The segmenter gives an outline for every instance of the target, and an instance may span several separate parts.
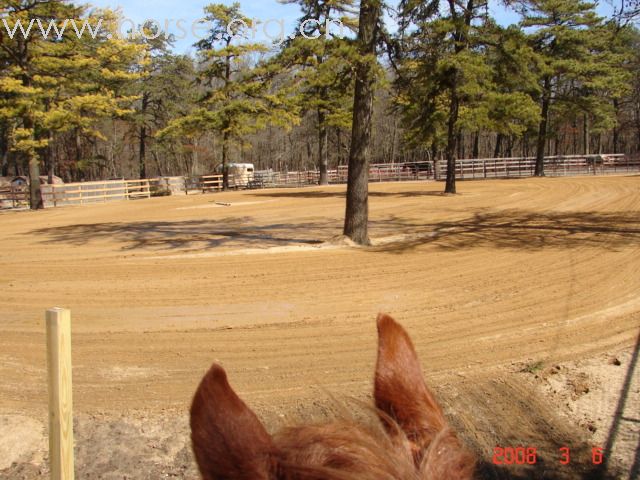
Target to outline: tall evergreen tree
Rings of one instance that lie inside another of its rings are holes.
[[[569,103],[570,99],[577,100],[597,82],[601,82],[608,73],[601,63],[602,57],[596,54],[602,52],[600,40],[594,32],[602,23],[602,19],[595,13],[595,3],[580,0],[526,0],[518,4],[517,8],[522,17],[521,25],[529,34],[531,44],[539,58],[538,64],[541,92],[539,97],[540,109],[540,121],[537,138],[535,176],[544,176],[544,160],[551,112],[554,105],[559,102]],[[568,83],[572,84],[574,88],[563,88]]]
[[[444,122],[447,168],[445,193],[456,193],[456,177],[455,170],[460,132],[460,115],[466,99],[477,95],[482,90],[481,84],[490,78],[491,73],[484,59],[480,29],[487,21],[486,9],[487,3],[482,0],[467,0],[464,4],[451,0],[433,0],[426,2],[414,0],[401,1],[402,33],[407,29],[411,33],[404,42],[404,68],[399,79],[400,89],[406,96],[400,101],[413,126],[413,130],[424,139],[429,138],[437,142],[437,135]]]
[[[132,118],[132,123],[138,143],[139,178],[147,178],[149,172],[148,163],[148,157],[150,153],[157,159],[157,152],[149,147],[153,147],[156,133],[167,126],[170,121],[181,113],[181,107],[189,107],[195,96],[196,90],[192,87],[195,80],[195,71],[192,59],[187,56],[172,54],[174,38],[164,32],[157,31],[157,27],[149,25],[143,25],[145,35],[140,35],[139,41],[147,47],[150,57],[148,62],[141,66],[141,77],[132,87],[132,91],[138,98],[134,105],[135,112]],[[161,168],[156,160],[157,171],[161,174]],[[180,96],[176,96],[174,92],[183,92]]]
[[[242,13],[240,4],[236,2],[229,6],[222,4],[212,4],[205,7],[205,18],[211,27],[206,38],[197,43],[200,65],[198,75],[200,84],[204,91],[197,109],[188,115],[175,120],[159,133],[159,137],[192,136],[208,131],[220,134],[222,138],[222,157],[223,189],[229,188],[228,168],[229,152],[232,142],[241,143],[245,135],[260,129],[269,123],[288,126],[297,120],[297,110],[292,104],[286,93],[275,94],[270,89],[270,82],[264,81],[272,76],[268,68],[256,66],[256,57],[268,50],[266,45],[240,40],[249,33],[244,30],[245,25],[251,27],[253,22]]]
[[[329,161],[328,140],[330,128],[349,128],[351,124],[351,105],[349,99],[353,94],[353,85],[352,64],[356,53],[348,39],[333,35],[346,34],[346,29],[355,28],[354,9],[354,0],[281,0],[281,3],[299,4],[303,11],[303,16],[299,19],[296,38],[284,44],[284,49],[275,61],[289,70],[289,79],[298,85],[302,113],[313,111],[316,115],[318,138],[318,163],[321,185],[328,184],[328,165]],[[336,32],[340,25],[344,27],[342,32]]]
[[[32,209],[43,208],[40,181],[40,164],[55,133],[75,131],[77,139],[83,134],[97,137],[101,136],[95,125],[100,118],[122,115],[127,112],[126,106],[132,99],[117,94],[117,87],[138,77],[132,70],[133,64],[143,61],[145,54],[144,49],[109,34],[118,22],[115,15],[108,11],[99,11],[87,19],[84,8],[61,2],[29,2],[22,0],[11,0],[0,12],[6,14],[11,29],[20,21],[25,28],[32,19],[38,20],[47,28],[52,20],[61,26],[66,19],[86,19],[93,27],[94,35],[87,31],[81,36],[72,28],[54,33],[53,28],[47,38],[35,29],[25,36],[18,28],[11,39],[5,31],[0,38],[0,45],[7,54],[9,65],[0,76],[0,89],[4,94],[0,99],[0,118],[11,124],[10,139],[12,150],[26,159],[30,180],[30,203]],[[100,17],[102,28],[98,29]]]
[[[356,83],[354,97],[351,150],[350,148],[344,234],[357,244],[366,245],[370,242],[368,234],[368,191],[369,169],[369,152],[371,137],[374,89],[378,62],[377,57],[377,46],[381,32],[382,0],[361,0],[357,42],[359,57],[356,66]]]

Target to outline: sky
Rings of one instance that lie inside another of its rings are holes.
[[[178,37],[174,48],[177,53],[195,53],[193,45],[202,35],[202,28],[194,27],[203,16],[203,7],[210,3],[218,3],[231,4],[234,0],[155,0],[151,2],[147,0],[85,0],[92,5],[101,8],[121,9],[125,18],[138,25],[148,20],[155,20],[164,28]],[[270,39],[281,39],[283,35],[289,35],[295,28],[296,22],[302,13],[296,4],[282,4],[275,0],[245,0],[240,2],[244,13],[249,17],[261,21],[262,25],[257,30],[256,40],[263,41]],[[501,24],[506,25],[518,22],[518,16],[513,12],[502,7],[498,1],[490,1],[490,13]],[[607,5],[602,3],[598,11],[603,15],[607,13]],[[178,28],[178,20],[181,20],[181,28]],[[124,30],[131,23],[127,22]]]
[[[176,41],[175,50],[179,53],[192,53],[196,50],[192,46],[198,39],[196,35],[202,35],[197,27],[193,31],[193,24],[203,17],[203,9],[205,5],[212,3],[232,4],[233,0],[155,0],[151,2],[147,0],[85,0],[91,5],[102,8],[121,9],[126,19],[130,19],[138,25],[150,19],[157,21],[162,25],[169,25],[169,32],[185,38],[181,38]],[[265,22],[271,20],[271,22],[267,27],[268,34],[275,38],[280,38],[281,22],[287,35],[295,28],[296,22],[301,15],[300,9],[295,5],[280,4],[277,0],[245,0],[240,2],[243,13],[250,18]],[[177,27],[177,19],[182,19],[182,30]],[[257,33],[262,33],[262,27]]]

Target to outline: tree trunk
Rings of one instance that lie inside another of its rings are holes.
[[[459,100],[457,95],[456,80],[452,78],[451,98],[450,102],[448,123],[447,144],[447,171],[446,178],[445,193],[452,194],[456,194],[456,174],[455,170],[456,166],[456,146],[457,140],[456,127],[459,110]],[[457,76],[457,71],[452,74]]]
[[[318,162],[320,175],[319,184],[322,185],[328,185],[328,129],[326,123],[326,116],[324,111],[319,108],[317,113],[318,115]]]
[[[439,180],[438,161],[438,149],[437,145],[435,141],[434,140],[431,144],[430,152],[431,156],[431,159],[433,163],[434,175],[434,180]]]
[[[498,133],[496,140],[496,143],[493,158],[499,158],[501,155],[502,151],[502,147],[504,135],[502,133]]]
[[[33,210],[44,209],[44,204],[41,191],[40,172],[40,161],[38,156],[34,151],[28,155],[29,177],[30,181],[29,185],[30,199],[30,208]]]
[[[392,134],[391,150],[390,155],[390,161],[393,165],[395,163],[397,152],[397,148],[398,126],[398,117],[394,115],[394,122]]]
[[[583,140],[584,144],[583,146],[584,154],[586,155],[590,155],[590,136],[589,119],[587,114],[584,114],[583,125]]]
[[[158,174],[159,177],[163,177],[163,170],[159,157],[154,149],[152,149],[151,153],[157,168]]]
[[[223,184],[223,190],[225,191],[229,189],[229,181],[228,158],[228,153],[229,133],[225,130],[223,134],[222,151],[222,162]]]
[[[479,157],[479,147],[480,137],[480,133],[479,131],[475,133],[474,138],[473,148],[472,157],[474,159],[478,159]]]
[[[544,161],[547,130],[550,102],[551,90],[551,78],[548,76],[544,78],[544,84],[542,98],[541,120],[539,125],[539,129],[537,142],[536,161],[534,176],[545,176],[544,169]]]
[[[82,157],[82,144],[81,139],[80,132],[78,128],[76,128],[74,133],[75,143],[75,160],[76,170],[78,173],[78,180],[85,180],[85,170],[80,168]]]
[[[223,192],[229,189],[228,153],[230,136],[229,133],[230,121],[228,117],[224,123],[224,126],[222,148],[222,162],[223,184]],[[233,53],[229,52],[225,57],[225,74],[224,78],[225,86],[227,88],[231,81],[231,64]],[[228,49],[232,39],[230,36],[226,43]]]
[[[149,101],[149,94],[145,91],[142,96],[141,110],[142,124],[140,127],[139,136],[139,179],[147,179],[146,164],[146,142],[148,137],[147,132],[146,126],[144,123],[146,114],[148,109]]]
[[[359,27],[357,40],[361,59],[356,68],[356,82],[354,100],[352,138],[349,160],[347,195],[344,234],[356,243],[362,245],[369,245],[368,228],[368,196],[369,164],[368,159],[371,136],[375,74],[373,64],[376,60],[376,46],[378,34],[378,25],[381,13],[381,0],[361,0]]]
[[[636,152],[640,152],[640,101],[636,109],[636,130],[637,128],[636,134],[637,136],[636,141],[637,143],[636,148]]]
[[[49,137],[49,143],[47,147],[47,151],[48,183],[53,186],[54,181],[54,177],[56,174],[56,160],[54,150],[54,137],[53,132],[49,131],[48,135]]]
[[[447,175],[445,189],[445,193],[456,194],[456,175],[455,171],[456,163],[456,149],[459,138],[457,127],[457,123],[459,115],[460,101],[458,93],[458,80],[459,72],[454,66],[450,71],[450,100],[448,118],[447,145]],[[455,53],[458,54],[469,48],[468,41],[468,31],[473,19],[475,8],[474,0],[468,0],[463,16],[464,27],[457,27],[454,36],[456,42],[455,49]],[[457,18],[456,7],[457,3],[455,0],[449,0],[449,10],[456,24]]]
[[[619,106],[619,99],[614,99],[613,101],[616,123],[613,130],[613,153],[615,154],[619,153],[620,148],[619,143],[619,123],[618,125],[620,107]]]
[[[8,129],[2,129],[0,139],[0,176],[4,177],[8,176],[9,170],[9,150],[10,152]]]
[[[35,150],[32,150],[27,153],[28,170],[29,178],[29,197],[31,210],[44,209],[44,204],[41,191],[40,172],[40,158]],[[34,124],[32,120],[28,117],[23,119],[24,129],[33,130]],[[31,139],[35,139],[33,135]]]
[[[140,127],[139,138],[139,179],[147,179],[146,164],[146,143],[147,133],[146,128],[144,125]]]

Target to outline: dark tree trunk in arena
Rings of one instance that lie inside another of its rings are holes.
[[[361,58],[356,70],[356,84],[354,98],[352,140],[349,161],[347,197],[344,234],[358,244],[363,245],[369,244],[368,229],[368,206],[369,150],[371,138],[371,133],[375,76],[376,47],[381,8],[381,0],[362,0],[360,6],[360,17],[358,37],[358,42]]]
[[[456,146],[457,140],[456,127],[459,111],[459,103],[457,95],[457,90],[454,85],[451,89],[451,97],[449,111],[447,142],[447,171],[446,178],[445,193],[452,194],[456,193]],[[454,76],[458,73],[454,71]],[[455,84],[455,79],[451,82]]]
[[[537,142],[536,160],[535,171],[535,176],[545,176],[544,169],[544,163],[545,149],[547,137],[547,129],[551,96],[551,79],[547,76],[544,80],[544,86],[542,96],[542,109]]]

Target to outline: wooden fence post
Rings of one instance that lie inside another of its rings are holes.
[[[47,353],[49,404],[49,455],[52,480],[74,480],[74,473],[72,390],[71,337],[71,318],[69,309],[54,308],[46,311]]]

